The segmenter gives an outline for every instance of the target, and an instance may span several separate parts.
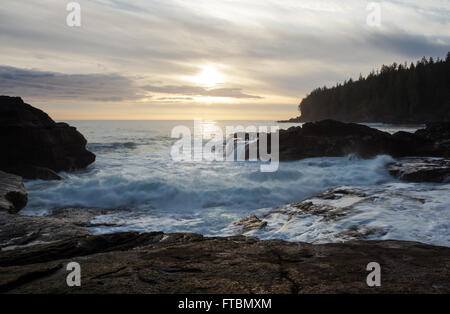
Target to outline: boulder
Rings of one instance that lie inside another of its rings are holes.
[[[28,194],[23,184],[21,177],[0,171],[0,211],[6,211],[11,213],[15,213],[19,211],[26,206],[28,199]]]
[[[47,180],[60,179],[56,172],[65,171],[71,171],[84,168],[95,161],[95,155],[86,149],[86,138],[74,128],[65,123],[56,123],[44,112],[25,103],[18,97],[0,96],[0,143],[3,148],[0,157],[0,169],[23,177],[27,179],[42,179]]]

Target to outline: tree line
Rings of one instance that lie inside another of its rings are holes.
[[[361,76],[355,81],[351,79],[330,88],[324,87],[315,89],[300,102],[299,109],[301,113],[300,121],[313,121],[327,119],[332,119],[350,122],[418,123],[434,121],[450,121],[450,51],[444,60],[424,57],[415,63],[407,64],[401,64],[383,65],[380,70],[373,71],[366,77]]]

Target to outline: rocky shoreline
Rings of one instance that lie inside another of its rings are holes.
[[[146,233],[120,233],[96,236],[89,235],[71,238],[51,244],[39,245],[24,249],[0,252],[0,293],[200,293],[288,293],[292,294],[305,293],[450,293],[450,248],[426,245],[419,243],[400,241],[363,241],[314,245],[306,243],[291,243],[278,240],[263,241],[242,236],[219,238],[206,238],[197,234],[166,234],[159,232]],[[376,261],[382,266],[382,287],[368,287],[366,283],[366,264]],[[65,266],[72,261],[79,262],[82,270],[82,287],[68,287],[66,283],[67,272]]]
[[[95,160],[95,155],[86,150],[86,140],[76,129],[63,123],[56,123],[43,112],[24,103],[20,98],[0,96],[1,143],[7,148],[0,158],[0,293],[450,293],[450,248],[414,242],[389,240],[381,241],[368,241],[371,235],[384,230],[356,228],[335,236],[345,243],[314,244],[303,242],[288,242],[280,240],[262,240],[251,237],[260,230],[281,230],[291,228],[296,217],[303,215],[313,215],[324,221],[340,221],[347,215],[361,210],[360,206],[382,198],[381,192],[373,189],[341,188],[327,191],[310,199],[276,208],[261,216],[253,215],[234,223],[235,233],[242,235],[229,237],[204,237],[198,234],[178,234],[125,232],[94,236],[88,229],[96,226],[93,218],[115,211],[95,208],[89,209],[63,208],[43,217],[18,215],[29,199],[21,178],[51,180],[61,179],[57,172],[85,168]],[[312,157],[357,155],[364,158],[387,154],[400,159],[388,165],[388,171],[399,179],[414,182],[447,182],[449,178],[450,136],[450,124],[432,124],[414,134],[399,132],[393,135],[360,125],[326,120],[280,131],[280,160],[289,161]],[[82,288],[69,288],[66,283],[66,264],[74,261],[80,263],[82,270]],[[369,288],[366,283],[366,264],[377,261],[382,267],[383,283],[381,287]]]
[[[414,242],[389,240],[381,241],[364,241],[374,230],[357,230],[340,236],[344,243],[313,244],[304,242],[288,242],[280,240],[262,240],[251,237],[252,231],[274,227],[266,220],[272,215],[285,216],[284,229],[300,214],[316,215],[324,220],[338,220],[352,210],[351,203],[343,207],[332,207],[347,197],[352,199],[354,204],[360,204],[365,197],[369,202],[373,197],[362,191],[335,189],[314,197],[320,200],[328,200],[329,204],[315,204],[309,200],[294,204],[290,207],[275,209],[261,219],[253,215],[234,224],[245,235],[226,237],[204,237],[200,234],[151,232],[146,233],[124,232],[94,236],[87,228],[93,226],[94,217],[112,212],[107,210],[70,208],[58,210],[45,217],[33,217],[0,211],[0,293],[200,293],[419,293],[450,293],[450,248]],[[82,286],[69,288],[66,283],[66,264],[76,261],[82,268]],[[366,283],[366,264],[376,261],[382,268],[382,286],[369,288]]]

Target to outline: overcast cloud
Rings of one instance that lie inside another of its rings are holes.
[[[450,0],[410,1],[395,0],[378,2],[381,6],[381,27],[371,27],[366,24],[368,1],[360,0],[189,0],[80,0],[82,21],[82,27],[74,28],[66,26],[66,0],[22,1],[4,0],[0,11],[0,94],[17,95],[47,111],[57,119],[93,118],[173,119],[201,117],[212,119],[271,119],[286,118],[296,115],[296,107],[300,100],[315,87],[334,84],[350,77],[357,78],[359,73],[366,74],[385,63],[413,61],[425,56],[443,58],[450,49]],[[205,86],[194,81],[205,66],[214,67],[225,79],[212,86]]]

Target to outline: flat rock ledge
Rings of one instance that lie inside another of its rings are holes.
[[[204,293],[357,293],[450,293],[450,248],[433,246],[413,242],[395,241],[359,241],[347,243],[322,244],[292,243],[279,240],[261,240],[241,236],[218,238],[206,238],[197,234],[167,234],[156,232],[142,234],[129,232],[95,236],[91,235],[77,237],[53,243],[0,252],[0,292],[5,293]],[[368,287],[366,283],[367,274],[366,267],[369,262],[379,262],[383,274],[381,287]],[[66,265],[70,262],[78,262],[81,267],[81,287],[68,287],[66,283]]]
[[[0,250],[14,250],[20,248],[28,247],[39,244],[46,244],[92,234],[87,228],[92,227],[104,226],[104,224],[92,222],[96,217],[117,212],[113,209],[85,208],[63,208],[55,210],[46,216],[30,216],[14,214],[0,211]]]

